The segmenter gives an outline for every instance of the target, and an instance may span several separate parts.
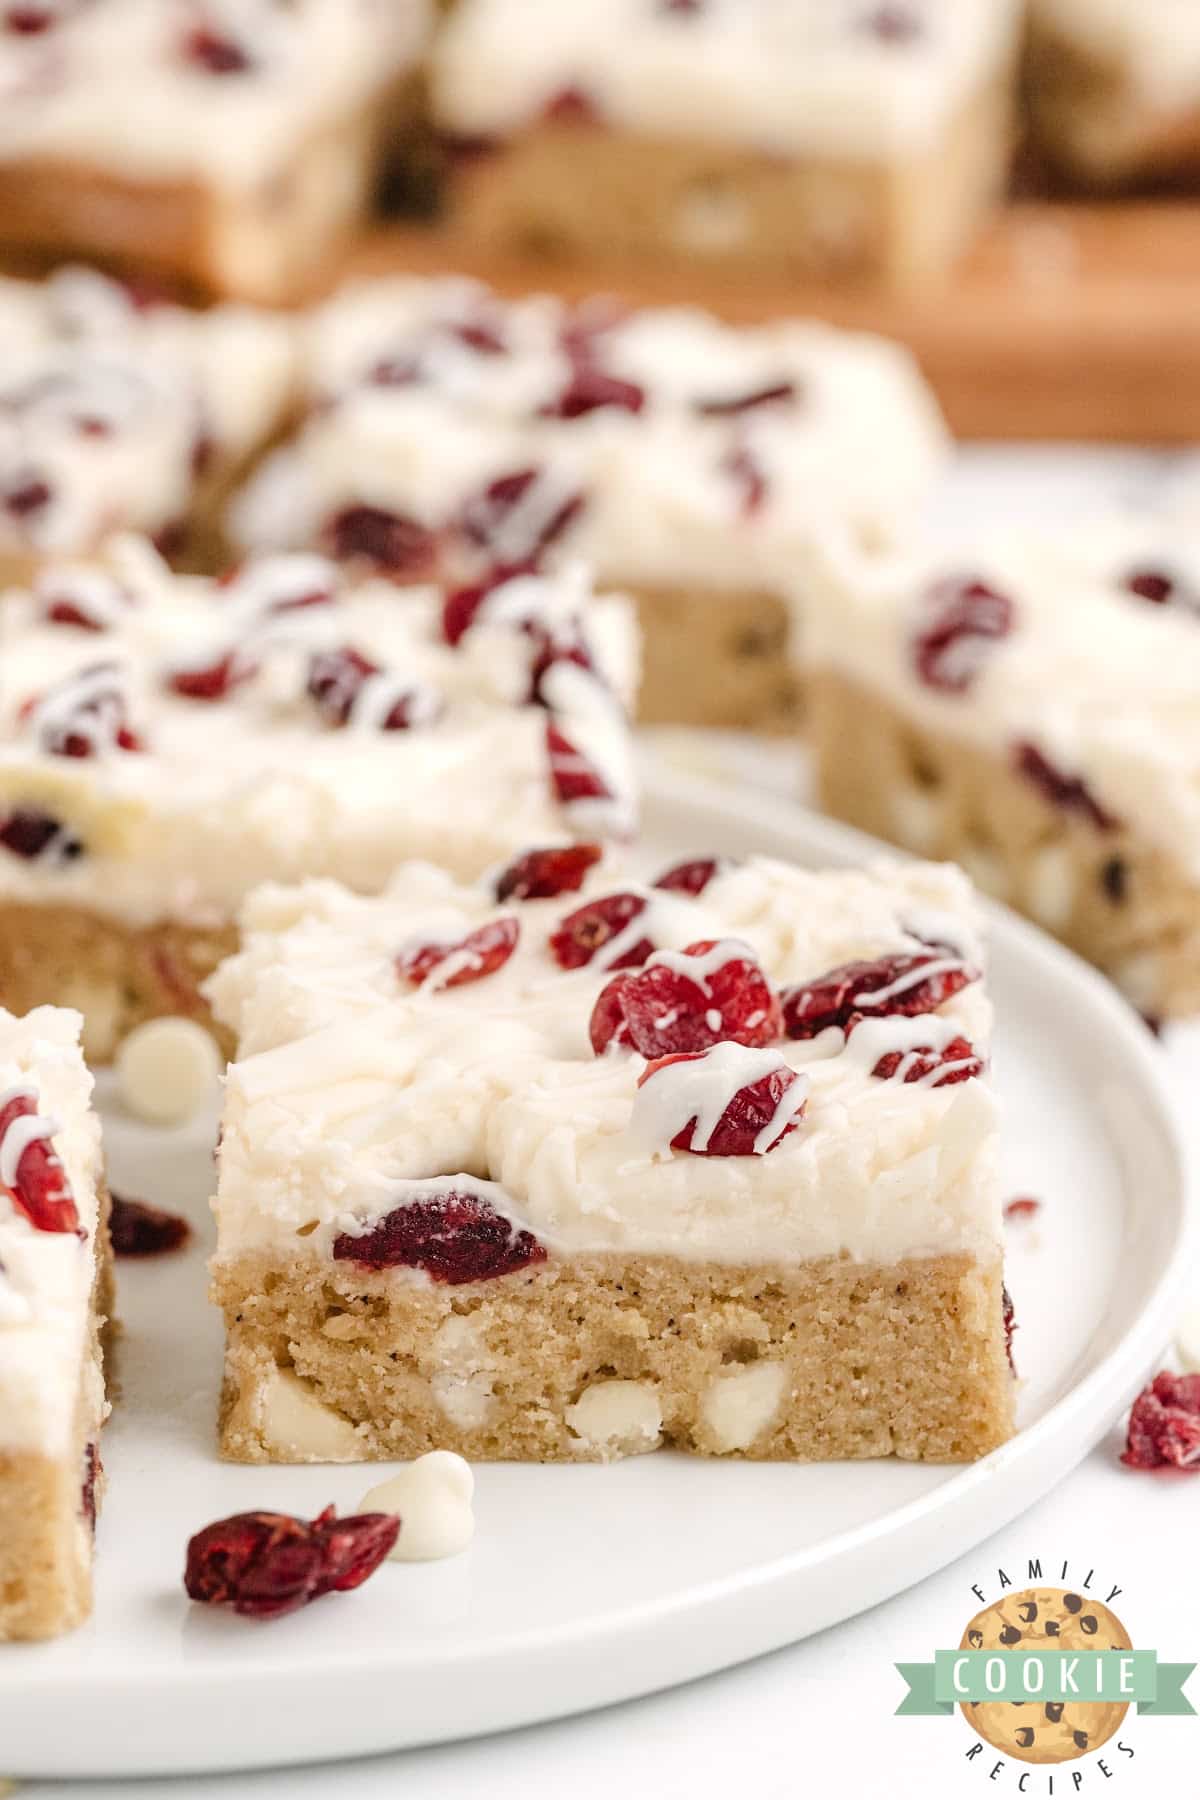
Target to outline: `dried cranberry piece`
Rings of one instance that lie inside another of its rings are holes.
[[[1177,585],[1174,577],[1162,571],[1148,569],[1131,572],[1122,583],[1129,593],[1153,604],[1168,604],[1175,596]]]
[[[467,540],[481,548],[490,548],[504,533],[519,505],[530,497],[545,471],[534,466],[496,478],[480,494],[468,499],[462,510],[459,527]],[[585,503],[583,494],[577,491],[562,497],[554,496],[554,501],[541,518],[530,520],[528,541],[516,547],[505,543],[502,567],[507,571],[533,569],[547,548],[561,536],[579,515]]]
[[[13,1181],[3,1185],[14,1205],[36,1229],[49,1233],[82,1233],[77,1209],[63,1165],[47,1135],[28,1139],[17,1159]],[[10,1093],[0,1106],[0,1160],[8,1133],[18,1119],[38,1117],[37,1097],[30,1091],[19,1089]]]
[[[694,1143],[699,1116],[693,1116],[670,1140],[672,1148],[707,1156],[738,1156],[770,1153],[795,1129],[805,1109],[806,1099],[800,1095],[794,1108],[787,1103],[787,1095],[803,1078],[780,1058],[776,1068],[733,1091],[703,1146]],[[674,1065],[703,1062],[712,1053],[711,1049],[696,1053],[663,1056],[648,1063],[638,1082],[639,1089]]]
[[[922,37],[924,29],[920,16],[897,0],[887,0],[862,15],[859,23],[860,29],[889,44],[899,45],[914,42]]]
[[[1005,1284],[1002,1289],[1002,1319],[1004,1332],[1006,1356],[1012,1375],[1016,1373],[1013,1352],[1013,1337],[1016,1329],[1015,1310],[1011,1295]]]
[[[171,691],[182,697],[205,702],[214,702],[224,699],[231,692],[251,680],[257,672],[257,663],[240,650],[234,649],[220,655],[207,665],[174,669],[167,674],[166,683]]]
[[[80,1512],[90,1531],[94,1534],[97,1520],[96,1488],[102,1469],[97,1443],[89,1441],[84,1450],[80,1500]]]
[[[12,853],[28,860],[32,860],[53,849],[57,858],[71,861],[83,853],[83,845],[59,820],[39,810],[28,808],[17,808],[0,818],[0,844]]]
[[[673,866],[657,878],[653,885],[659,889],[681,893],[694,897],[701,896],[710,883],[723,868],[728,866],[727,860],[719,857],[708,857],[688,860]]]
[[[610,407],[638,414],[643,411],[646,400],[645,391],[637,384],[608,374],[589,362],[576,361],[567,385],[557,399],[539,409],[539,416],[564,420],[575,420],[601,408]]]
[[[214,75],[243,74],[252,66],[250,57],[243,48],[230,38],[202,24],[189,31],[184,39],[183,52],[186,59]]]
[[[366,1580],[390,1553],[400,1529],[400,1518],[390,1514],[365,1514],[338,1519],[331,1505],[310,1523],[292,1516],[263,1512],[243,1513],[215,1522],[194,1535],[188,1544],[184,1583],[189,1598],[207,1605],[230,1605],[239,1615],[265,1619],[282,1616],[329,1592],[351,1590]]]
[[[140,752],[145,748],[142,738],[128,724],[126,699],[116,667],[107,663],[80,670],[48,695],[26,702],[20,713],[21,718],[40,718],[37,743],[46,754],[83,760],[113,750]]]
[[[793,381],[783,381],[730,397],[695,401],[695,411],[702,416],[721,418],[737,416],[764,406],[793,402],[798,398],[798,389]]]
[[[397,974],[414,985],[421,985],[449,961],[456,966],[435,984],[440,988],[451,988],[475,982],[495,972],[507,962],[515,950],[520,934],[519,922],[514,916],[506,915],[477,928],[456,944],[425,943],[411,946],[401,951],[395,959]]]
[[[173,1252],[183,1247],[191,1236],[191,1227],[182,1216],[139,1200],[123,1198],[113,1193],[111,1199],[110,1233],[114,1254],[119,1257],[142,1258]]]
[[[1119,821],[1098,802],[1082,778],[1063,774],[1033,743],[1021,742],[1014,749],[1014,761],[1018,772],[1032,782],[1052,805],[1059,809],[1083,817],[1099,832],[1108,832],[1117,829]]]
[[[531,623],[524,628],[533,641],[534,651],[530,674],[529,702],[555,710],[547,691],[547,679],[556,668],[569,664],[581,669],[593,677],[595,681],[606,687],[607,683],[597,669],[588,646],[580,636],[569,639],[557,637],[540,627]]]
[[[455,1285],[496,1278],[545,1261],[548,1253],[531,1232],[519,1228],[481,1194],[453,1189],[394,1208],[364,1235],[341,1234],[334,1240],[333,1258],[352,1261],[373,1269],[415,1267],[424,1270],[434,1281]]]
[[[456,322],[449,327],[452,336],[469,348],[484,356],[500,356],[506,354],[507,348],[499,324],[482,318]]]
[[[1033,1217],[1041,1208],[1042,1202],[1035,1198],[1026,1196],[1019,1196],[1004,1204],[1003,1213],[1004,1220],[1009,1220]]]
[[[341,728],[349,723],[365,685],[383,672],[378,665],[349,645],[339,649],[314,653],[309,664],[307,691],[331,725]],[[415,688],[397,695],[387,712],[375,721],[378,729],[385,731],[406,730],[435,716],[439,706],[435,695],[426,690]]]
[[[557,803],[565,806],[582,801],[613,799],[612,791],[594,765],[551,719],[547,724],[546,741],[551,783]]]
[[[781,1027],[780,1004],[749,947],[734,940],[703,940],[688,947],[679,957],[659,951],[637,974],[619,974],[600,994],[591,1018],[590,1039],[597,1056],[614,1041],[650,1058],[702,1051],[721,1041],[734,1041],[750,1047],[763,1047],[778,1038]],[[695,977],[682,965],[688,957],[698,963]]]
[[[768,481],[761,464],[748,447],[743,445],[728,453],[721,461],[721,469],[742,491],[741,511],[744,518],[753,518],[762,510],[768,495]]]
[[[28,4],[12,4],[5,9],[2,22],[5,28],[16,35],[37,35],[49,29],[56,21],[58,15],[48,5]]]
[[[1200,1470],[1200,1374],[1180,1375],[1162,1370],[1136,1399],[1130,1414],[1126,1447],[1120,1460],[1129,1466],[1141,1470],[1170,1466],[1187,1471]]]
[[[917,674],[926,685],[945,693],[960,694],[966,691],[977,676],[989,644],[1008,636],[1015,624],[1015,610],[1010,599],[978,579],[947,578],[935,584],[927,599],[935,614],[930,621],[916,636],[913,645],[913,659]]]
[[[413,580],[429,576],[435,569],[438,557],[438,539],[432,531],[411,517],[368,505],[354,505],[341,510],[325,526],[323,535],[332,556],[339,561],[365,560],[381,573]]]
[[[13,518],[24,519],[43,510],[52,500],[52,491],[47,482],[40,478],[32,477],[23,480],[5,491],[3,498],[3,507]]]
[[[484,600],[505,577],[493,574],[488,580],[449,592],[443,604],[442,619],[443,636],[448,644],[455,648],[474,623]]]
[[[952,957],[930,953],[904,953],[867,961],[857,961],[838,966],[816,980],[790,988],[782,994],[784,1033],[791,1039],[810,1039],[831,1026],[846,1028],[854,1013],[871,1016],[914,1016],[933,1011],[978,977],[978,973]]]
[[[566,86],[552,97],[543,109],[543,119],[559,124],[582,125],[593,125],[600,122],[600,114],[593,100],[577,85]]]
[[[530,850],[510,863],[496,878],[494,890],[497,901],[544,899],[579,890],[589,869],[601,860],[603,853],[601,846],[593,843],[577,844]]]
[[[551,951],[562,969],[575,969],[589,964],[612,940],[628,936],[630,926],[646,910],[647,902],[642,896],[627,892],[609,895],[589,901],[563,918],[548,940]],[[654,951],[655,946],[648,937],[637,937],[613,959],[606,955],[603,965],[613,970],[641,967]]]
[[[88,609],[86,602],[82,597],[75,598],[63,593],[47,598],[42,616],[46,622],[83,629],[95,633],[107,630],[107,620]]]
[[[882,1080],[893,1079],[903,1066],[902,1084],[926,1080],[928,1085],[935,1088],[960,1083],[982,1074],[984,1063],[966,1037],[957,1036],[939,1051],[928,1045],[917,1046],[906,1052],[892,1051],[881,1056],[872,1068],[872,1076]],[[946,1070],[936,1079],[928,1080],[939,1069]]]

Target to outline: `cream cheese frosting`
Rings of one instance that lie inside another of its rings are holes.
[[[564,92],[579,96],[609,127],[656,137],[679,136],[726,141],[781,155],[836,154],[851,158],[894,157],[930,146],[953,114],[990,79],[1005,72],[1015,51],[1022,9],[1010,0],[646,0],[461,0],[431,53],[434,112],[443,128],[468,138],[504,138],[536,123]]]
[[[430,0],[217,0],[32,0],[32,4],[6,10],[45,18],[40,30],[21,29],[7,16],[0,24],[0,161],[54,160],[154,183],[194,182],[238,192],[277,180],[309,138],[351,120],[418,60],[431,24]]]
[[[710,1157],[672,1150],[663,1129],[648,1132],[645,1096],[683,1063],[638,1084],[648,1064],[630,1049],[593,1054],[588,1021],[616,954],[613,941],[585,968],[561,969],[547,943],[560,918],[591,897],[631,891],[648,901],[637,928],[663,951],[733,937],[748,944],[777,988],[814,978],[849,961],[952,943],[979,970],[983,955],[970,887],[958,870],[922,864],[824,875],[758,857],[718,871],[699,899],[642,885],[617,861],[594,868],[580,893],[497,906],[489,883],[466,887],[427,865],[408,865],[378,898],[357,898],[330,881],[259,889],[242,913],[243,947],[207,984],[214,1011],[239,1037],[239,1058],[228,1071],[217,1201],[219,1262],[250,1252],[326,1258],[338,1234],[361,1235],[397,1205],[468,1182],[518,1229],[530,1229],[551,1253],[615,1252],[753,1261],[845,1254],[873,1261],[958,1250],[991,1260],[999,1246],[994,1097],[986,1076],[950,1086],[883,1080],[840,1028],[758,1050],[718,1045],[721,1083],[751,1079],[780,1062],[799,1074],[775,1126],[796,1125],[765,1154]],[[518,946],[496,972],[461,986],[411,988],[396,972],[396,952],[419,941],[450,942],[506,913],[519,921]],[[932,1016],[881,1021],[871,1040],[879,1055],[964,1036],[985,1057],[992,1012],[981,983],[971,983]]]
[[[295,368],[294,330],[282,318],[231,304],[198,313],[149,299],[95,271],[69,267],[42,284],[0,279],[0,557],[90,553],[115,529],[165,532],[186,522],[199,488],[242,462],[277,426],[291,398]]]
[[[736,328],[694,309],[648,309],[625,314],[595,302],[573,308],[543,295],[509,303],[470,280],[397,277],[350,286],[314,314],[306,347],[311,414],[298,439],[268,460],[233,506],[232,535],[251,548],[280,548],[317,540],[341,507],[357,501],[399,512],[442,534],[458,557],[509,562],[568,554],[590,561],[604,581],[734,587],[784,583],[818,521],[837,517],[867,543],[890,540],[923,503],[948,454],[948,439],[935,402],[907,352],[885,340],[800,320]],[[489,488],[526,473],[531,480],[518,505],[488,503]],[[566,400],[580,371],[616,397],[612,404],[588,404],[588,393]]]
[[[101,1152],[99,1123],[91,1107],[92,1080],[78,1045],[82,1021],[77,1013],[44,1006],[19,1019],[0,1009],[0,1096],[24,1089],[35,1100],[37,1112],[9,1127],[0,1150],[0,1453],[37,1452],[54,1459],[70,1453],[89,1330],[89,1299],[94,1278]],[[83,1233],[39,1230],[16,1205],[8,1190],[18,1171],[21,1149],[35,1135],[45,1135],[64,1167]]]
[[[422,854],[468,876],[530,843],[631,832],[637,811],[626,713],[637,679],[637,640],[628,605],[618,598],[594,599],[582,570],[500,587],[456,647],[442,636],[442,595],[427,587],[398,596],[386,581],[352,586],[324,559],[303,555],[253,561],[224,583],[172,575],[142,540],[116,543],[105,566],[47,569],[33,593],[11,593],[0,614],[0,899],[81,906],[137,926],[167,919],[202,925],[226,921],[258,882],[327,873],[365,891],[380,889],[401,859]],[[603,797],[560,796],[551,768],[576,758],[594,773]],[[531,703],[534,658],[569,649],[592,662],[552,661],[538,679],[542,704]],[[68,622],[80,611],[105,629]]]
[[[1007,762],[1030,745],[1067,780],[1081,780],[1100,811],[1157,845],[1200,877],[1200,535],[1164,518],[1123,516],[1092,520],[1069,532],[1011,532],[947,550],[869,558],[830,533],[824,544],[824,576],[795,597],[804,616],[806,664],[837,670],[886,700],[921,727],[971,742]],[[945,586],[980,581],[1011,604],[1011,630],[974,645],[969,681],[960,692],[945,692],[921,679],[914,654],[915,640],[935,615]]]

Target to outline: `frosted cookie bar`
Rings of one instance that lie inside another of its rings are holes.
[[[177,276],[219,293],[272,302],[291,299],[320,273],[365,212],[390,109],[402,109],[432,17],[425,0],[142,0],[27,0],[0,13],[0,243],[115,260]]]
[[[812,672],[812,728],[821,804],[829,811],[921,854],[955,857],[989,892],[1021,909],[1108,972],[1140,1010],[1153,1016],[1191,1014],[1200,1001],[1200,538],[1146,519],[1094,521],[1067,536],[1010,535],[962,553],[933,552],[907,562],[833,554],[825,583],[805,596]]]
[[[941,272],[970,240],[1003,179],[1008,151],[1020,7],[1015,0],[572,0],[462,0],[431,51],[434,118],[457,148],[450,193],[462,236],[490,248],[696,260],[740,270],[770,266],[838,273],[874,273],[903,284]]]
[[[1193,7],[1178,0],[1032,0],[1028,90],[1041,143],[1059,162],[1092,183],[1117,184],[1145,176],[1192,175],[1200,171],[1200,18]]]
[[[55,567],[0,608],[0,998],[15,1008],[55,995],[86,1013],[88,1054],[103,1060],[133,1023],[160,1013],[206,1015],[196,984],[235,943],[233,919],[245,895],[263,879],[334,873],[358,890],[380,889],[401,859],[420,854],[470,877],[527,842],[631,832],[636,809],[625,710],[636,686],[636,635],[625,602],[593,599],[581,573],[501,585],[460,645],[447,640],[441,592],[416,589],[402,606],[386,582],[350,587],[332,565],[310,554],[254,561],[219,583],[171,575],[143,541],[126,540],[104,564]]]
[[[907,353],[881,339],[794,320],[738,329],[692,309],[621,311],[600,301],[574,306],[544,295],[511,302],[466,280],[395,278],[350,286],[314,315],[307,342],[309,417],[297,440],[268,459],[231,510],[231,536],[256,549],[306,545],[401,581],[425,579],[433,566],[473,587],[500,571],[584,556],[602,580],[636,596],[646,645],[642,718],[767,729],[793,723],[798,689],[788,652],[788,594],[802,568],[814,523],[836,518],[866,545],[886,543],[923,503],[948,454],[937,406]]]
[[[45,1006],[20,1019],[0,1010],[0,1641],[51,1637],[78,1625],[90,1612],[93,1541],[101,1476],[99,1437],[105,1413],[102,1340],[111,1305],[111,1260],[98,1119],[91,1107],[92,1082],[79,1047],[81,1019],[72,1012]]]
[[[71,268],[42,284],[0,279],[0,580],[22,580],[47,556],[90,555],[114,530],[137,529],[155,538],[176,557],[199,557],[211,548],[228,488],[279,424],[294,399],[295,339],[282,318],[230,304],[196,314],[83,268]]]
[[[958,871],[938,867],[815,875],[775,861],[683,863],[646,884],[580,846],[527,853],[473,888],[415,864],[398,873],[383,896],[364,900],[329,882],[259,890],[243,912],[244,947],[208,984],[215,1011],[240,1041],[228,1078],[219,1171],[214,1292],[227,1324],[223,1453],[246,1462],[392,1459],[446,1446],[472,1458],[600,1460],[660,1446],[761,1458],[975,1458],[1003,1441],[1013,1424],[996,1177],[994,1103],[986,1071],[990,1016],[969,889]]]

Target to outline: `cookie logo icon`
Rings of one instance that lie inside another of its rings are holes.
[[[1028,1763],[1055,1764],[1073,1760],[1099,1748],[1117,1733],[1129,1709],[1129,1700],[1088,1700],[1059,1692],[1020,1700],[970,1700],[961,1704],[962,1714],[979,1736],[1003,1754]],[[1105,1605],[1082,1593],[1038,1586],[1008,1596],[977,1613],[963,1633],[959,1649],[973,1651],[1131,1651],[1133,1642],[1119,1618]]]

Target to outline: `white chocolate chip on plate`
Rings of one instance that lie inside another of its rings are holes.
[[[472,1503],[474,1480],[469,1464],[455,1453],[433,1450],[405,1466],[395,1476],[371,1489],[363,1498],[357,1511],[399,1514],[401,1528],[388,1560],[423,1561],[453,1556],[467,1549],[475,1533]]]
[[[116,1054],[116,1072],[121,1099],[129,1112],[147,1123],[173,1126],[186,1123],[211,1094],[221,1070],[221,1057],[212,1035],[195,1021],[180,1017],[164,1017],[146,1021],[134,1028],[122,1042]]]

